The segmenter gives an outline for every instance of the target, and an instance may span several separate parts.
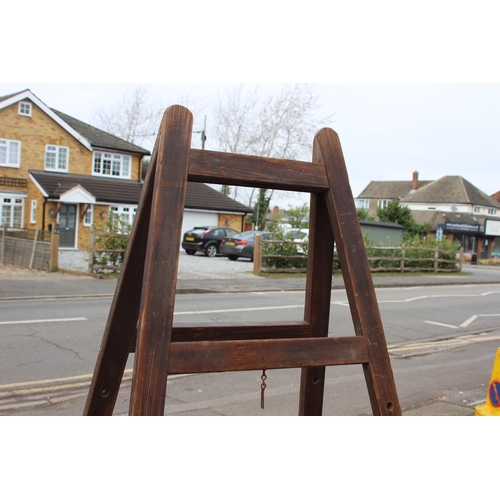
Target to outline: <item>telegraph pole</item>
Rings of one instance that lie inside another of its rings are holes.
[[[206,114],[204,117],[204,125],[202,130],[197,131],[193,131],[193,133],[199,133],[201,134],[201,138],[202,150],[206,149],[205,148],[206,134]]]

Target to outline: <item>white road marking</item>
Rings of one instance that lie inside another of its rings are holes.
[[[216,310],[194,311],[189,311],[175,312],[174,316],[184,315],[207,314],[218,313],[241,312],[252,311],[275,310],[285,309],[300,308],[304,308],[303,304],[298,305],[279,306],[261,307],[247,308],[225,309]]]
[[[456,326],[442,323],[430,321],[423,321],[426,323],[435,325],[442,326],[454,329],[458,329],[460,327]]]
[[[0,322],[0,325],[27,324],[40,323],[58,322],[79,321],[89,320],[88,319],[84,317],[81,317],[77,318],[62,318],[46,319],[34,320],[12,321]]]
[[[474,315],[468,319],[459,326],[462,328],[464,328],[468,326],[474,321],[478,318],[478,315]]]

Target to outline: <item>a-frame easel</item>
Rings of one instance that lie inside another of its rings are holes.
[[[190,149],[193,119],[190,111],[181,106],[171,106],[165,112],[143,189],[127,252],[112,304],[85,409],[84,415],[112,415],[129,353],[135,352],[130,408],[130,415],[164,415],[168,374],[220,372],[302,367],[299,415],[322,415],[325,367],[335,365],[362,364],[374,415],[401,415],[380,315],[361,233],[338,136],[332,129],[322,129],[315,135],[312,162],[302,162]],[[304,321],[233,325],[223,324],[173,326],[173,317],[183,213],[187,181],[268,188],[311,193],[310,220],[310,235]],[[356,336],[344,337],[328,337],[334,240],[336,242]]]

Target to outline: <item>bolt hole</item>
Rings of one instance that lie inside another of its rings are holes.
[[[387,409],[389,410],[393,410],[394,407],[392,403],[390,401],[387,405]]]
[[[320,380],[319,377],[315,377],[312,381],[313,384],[318,384]]]
[[[109,392],[108,390],[104,390],[101,392],[101,396],[104,398],[107,398],[109,396]]]

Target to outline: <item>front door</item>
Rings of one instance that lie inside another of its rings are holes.
[[[60,236],[60,247],[65,248],[75,248],[76,224],[76,219],[77,205],[71,204],[63,204],[60,209],[59,214]]]

